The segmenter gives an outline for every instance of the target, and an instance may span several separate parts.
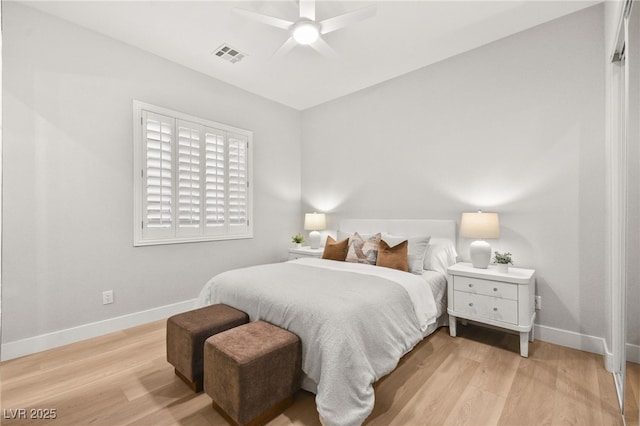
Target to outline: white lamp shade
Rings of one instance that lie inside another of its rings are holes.
[[[477,212],[462,213],[462,216],[460,230],[460,236],[468,238],[488,239],[499,238],[500,233],[498,213],[492,213],[482,212]]]
[[[324,213],[305,213],[304,229],[307,230],[318,231],[326,228],[326,217]]]

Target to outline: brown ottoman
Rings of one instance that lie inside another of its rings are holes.
[[[203,371],[203,355],[204,343],[207,338],[213,335],[237,326],[248,323],[249,319],[248,314],[223,304],[216,304],[172,316],[167,321],[166,339],[167,351],[167,361],[175,367],[175,373],[182,379],[196,392],[202,391]]]
[[[232,423],[247,425],[265,424],[293,402],[293,393],[300,388],[301,368],[301,341],[295,334],[263,321],[256,321],[210,337],[205,343],[204,356],[204,389],[213,401],[213,407]]]

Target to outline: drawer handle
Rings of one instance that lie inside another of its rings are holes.
[[[472,301],[471,303],[470,301],[469,306],[472,307],[473,305]]]
[[[474,285],[470,283],[469,285],[468,283],[468,287],[472,288],[473,286]]]
[[[497,309],[499,308],[495,307],[494,306],[493,311],[497,311],[496,312],[499,310]]]
[[[497,288],[493,288],[493,291],[496,292],[499,290]]]

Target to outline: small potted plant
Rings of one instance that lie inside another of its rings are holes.
[[[297,248],[301,248],[304,241],[304,237],[302,234],[298,233],[296,235],[292,236],[292,242],[295,243],[295,247]]]
[[[513,264],[512,261],[511,253],[508,252],[502,253],[495,251],[493,260],[497,267],[497,271],[501,273],[508,273],[508,268],[509,264]]]

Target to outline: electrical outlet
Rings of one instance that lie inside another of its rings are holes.
[[[113,290],[107,290],[109,291],[104,291],[102,294],[103,301],[103,305],[110,304],[114,303],[114,299]]]
[[[540,310],[541,308],[541,296],[535,296],[535,308],[536,310]]]

